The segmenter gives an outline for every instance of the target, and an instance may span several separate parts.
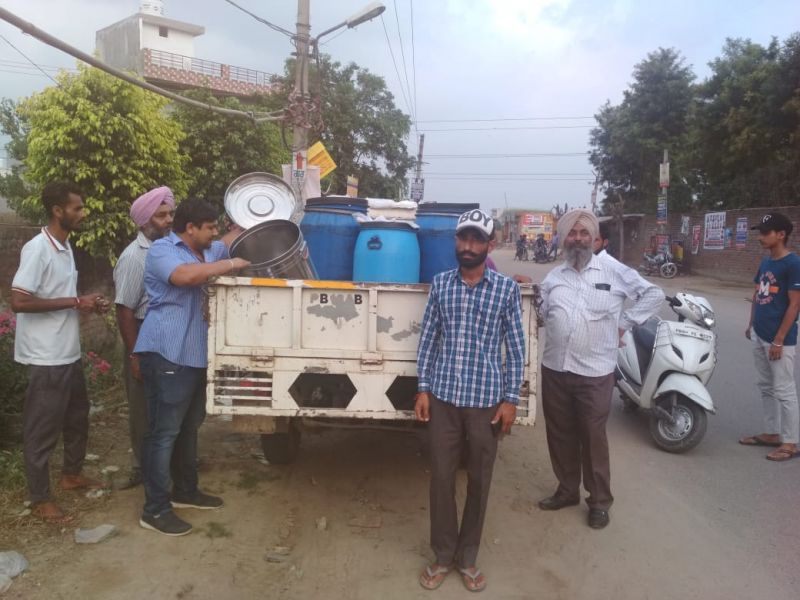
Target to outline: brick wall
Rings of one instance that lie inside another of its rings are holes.
[[[11,283],[19,265],[21,249],[25,243],[41,231],[41,227],[17,223],[0,223],[0,287],[0,305],[7,306],[10,293]],[[73,247],[79,275],[78,285],[79,293],[99,292],[112,299],[114,293],[112,268],[106,261],[94,259],[79,249]],[[110,329],[102,317],[96,315],[82,316],[81,331],[84,342],[84,349],[104,349],[116,343],[116,333]]]
[[[669,233],[674,241],[682,241],[684,246],[684,262],[687,272],[698,275],[712,277],[720,280],[745,284],[750,283],[761,260],[766,255],[758,241],[758,232],[749,230],[749,228],[758,223],[763,215],[773,209],[787,215],[795,225],[795,230],[790,239],[789,248],[797,252],[800,233],[800,206],[789,206],[770,209],[764,208],[733,210],[725,211],[725,227],[732,229],[731,245],[719,250],[703,249],[703,236],[705,228],[705,214],[712,211],[677,213],[670,214],[668,224],[664,233]],[[654,214],[634,221],[626,221],[625,250],[625,262],[631,266],[635,267],[641,264],[644,250],[650,247],[651,237],[662,232],[657,223]],[[745,248],[736,248],[736,220],[745,216],[748,220],[748,232]],[[701,234],[700,247],[696,255],[691,254],[691,242],[692,228],[695,224],[701,226]],[[689,216],[689,234],[681,234],[682,216]],[[616,239],[612,238],[612,244],[617,245]]]

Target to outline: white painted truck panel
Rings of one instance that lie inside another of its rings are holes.
[[[276,417],[330,417],[391,420],[413,420],[413,397],[416,390],[416,352],[429,286],[424,284],[386,284],[223,277],[209,285],[209,328],[208,413]],[[535,418],[537,327],[534,303],[536,289],[525,285],[522,290],[527,351],[522,396],[518,412],[518,424],[532,425]]]

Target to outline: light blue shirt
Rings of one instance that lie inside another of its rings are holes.
[[[208,324],[204,318],[203,311],[205,296],[202,286],[175,286],[168,280],[178,266],[200,262],[191,250],[176,233],[172,232],[166,237],[155,241],[148,252],[145,264],[144,284],[149,301],[147,312],[138,336],[134,353],[155,352],[177,365],[199,368],[207,368],[207,332]],[[229,258],[228,249],[222,242],[214,241],[210,248],[203,251],[205,262],[209,263]]]

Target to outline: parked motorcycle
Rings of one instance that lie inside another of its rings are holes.
[[[555,260],[555,257],[551,257],[549,248],[546,246],[536,246],[534,249],[533,260],[537,263],[545,263],[550,261]]]
[[[672,254],[667,251],[662,251],[654,254],[644,253],[644,262],[639,269],[649,276],[655,273],[659,274],[662,278],[670,279],[676,276],[678,272],[678,265],[674,262]]]
[[[716,413],[714,404],[706,387],[716,365],[716,337],[712,330],[715,324],[715,315],[709,302],[704,298],[681,292],[665,299],[678,317],[678,321],[669,321],[654,317],[625,333],[622,339],[624,346],[619,348],[615,373],[616,384],[627,410],[645,409],[650,412],[650,432],[657,446],[666,452],[681,453],[694,448],[702,440],[707,428],[707,412]]]

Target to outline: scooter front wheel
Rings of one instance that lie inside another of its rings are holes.
[[[673,422],[661,417],[655,412],[651,413],[650,420],[650,432],[656,444],[660,449],[673,453],[681,453],[686,452],[698,445],[706,433],[707,425],[707,414],[705,410],[694,402],[683,396],[676,394],[677,398],[672,398],[672,406],[663,407],[672,415]]]

